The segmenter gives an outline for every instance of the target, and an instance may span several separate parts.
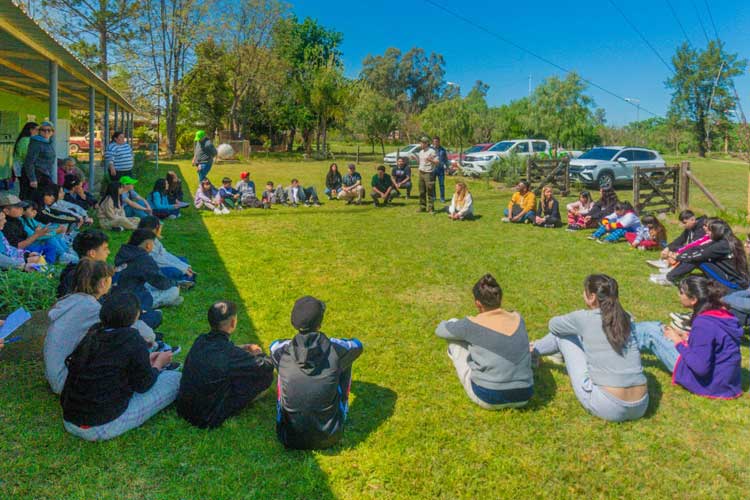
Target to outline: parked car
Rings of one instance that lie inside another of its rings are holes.
[[[588,186],[597,186],[605,184],[617,185],[628,184],[632,185],[634,168],[635,166],[647,168],[656,167],[663,167],[667,164],[657,151],[636,147],[604,146],[591,149],[569,163],[569,176],[574,180],[578,180]]]
[[[501,158],[515,154],[521,156],[530,156],[536,154],[549,153],[550,145],[548,141],[536,139],[518,139],[514,140],[507,140],[496,143],[491,147],[485,151],[470,154],[465,157],[461,167],[464,175],[473,176],[480,176],[488,172],[491,164]]]
[[[459,162],[468,155],[488,150],[488,149],[494,145],[494,143],[480,143],[472,146],[464,150],[462,154],[459,152],[448,152],[448,160],[451,162]]]
[[[72,154],[89,151],[90,145],[89,135],[88,133],[84,136],[73,136],[69,138],[69,153]],[[94,145],[95,149],[101,150],[102,146],[102,132],[98,129],[95,133]]]
[[[420,144],[411,144],[403,147],[400,151],[396,152],[396,151],[386,154],[383,159],[384,164],[392,166],[396,164],[398,156],[403,157],[409,159],[409,163],[417,162],[417,152],[421,146]]]

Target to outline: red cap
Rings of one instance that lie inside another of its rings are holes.
[[[245,179],[249,177],[249,173],[247,172],[243,172],[240,174],[240,178],[243,179]]]

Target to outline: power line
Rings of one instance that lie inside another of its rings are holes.
[[[690,0],[694,8],[697,17],[701,28],[707,43],[711,42],[707,33],[706,29],[701,17],[700,13],[694,0]]]
[[[704,4],[705,4],[714,33],[717,41],[719,40],[719,35],[714,21],[710,7],[710,6],[707,0],[704,0]]]
[[[510,40],[498,34],[462,15],[432,0],[423,0],[428,4],[491,36],[498,39],[503,42],[565,73],[572,73],[573,71],[566,68]],[[635,106],[623,97],[580,75],[581,80],[607,94],[631,105]],[[655,117],[660,117],[660,115],[640,106],[640,109]]]
[[[627,16],[613,0],[609,0],[609,2],[619,13],[623,18],[640,37],[643,41],[654,53],[661,61],[670,72],[674,73],[674,69],[666,61],[656,49],[648,40],[643,34]]]
[[[665,0],[675,20],[679,26],[689,46],[692,47],[692,44],[685,29],[678,16],[677,13],[672,4],[669,0]]]

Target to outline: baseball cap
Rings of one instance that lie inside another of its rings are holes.
[[[430,142],[430,138],[428,136],[424,135],[420,138],[420,142],[425,142],[429,143]]]
[[[308,332],[318,327],[322,322],[326,306],[325,303],[311,296],[304,296],[296,301],[291,314],[291,323],[299,332]]]
[[[7,207],[18,207],[25,208],[29,206],[29,203],[21,200],[16,195],[9,193],[2,193],[0,196],[0,208]]]
[[[245,172],[241,172],[240,177],[241,179],[245,179],[249,177],[249,172],[243,171]]]
[[[123,185],[134,185],[138,183],[138,180],[133,178],[129,176],[122,176],[119,180],[119,182]]]

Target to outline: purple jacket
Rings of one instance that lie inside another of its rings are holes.
[[[733,399],[742,395],[741,382],[741,363],[740,342],[743,332],[735,316],[723,309],[704,311],[695,318],[687,341],[676,344],[679,356],[674,368],[672,381],[693,393],[705,397],[721,399]]]

